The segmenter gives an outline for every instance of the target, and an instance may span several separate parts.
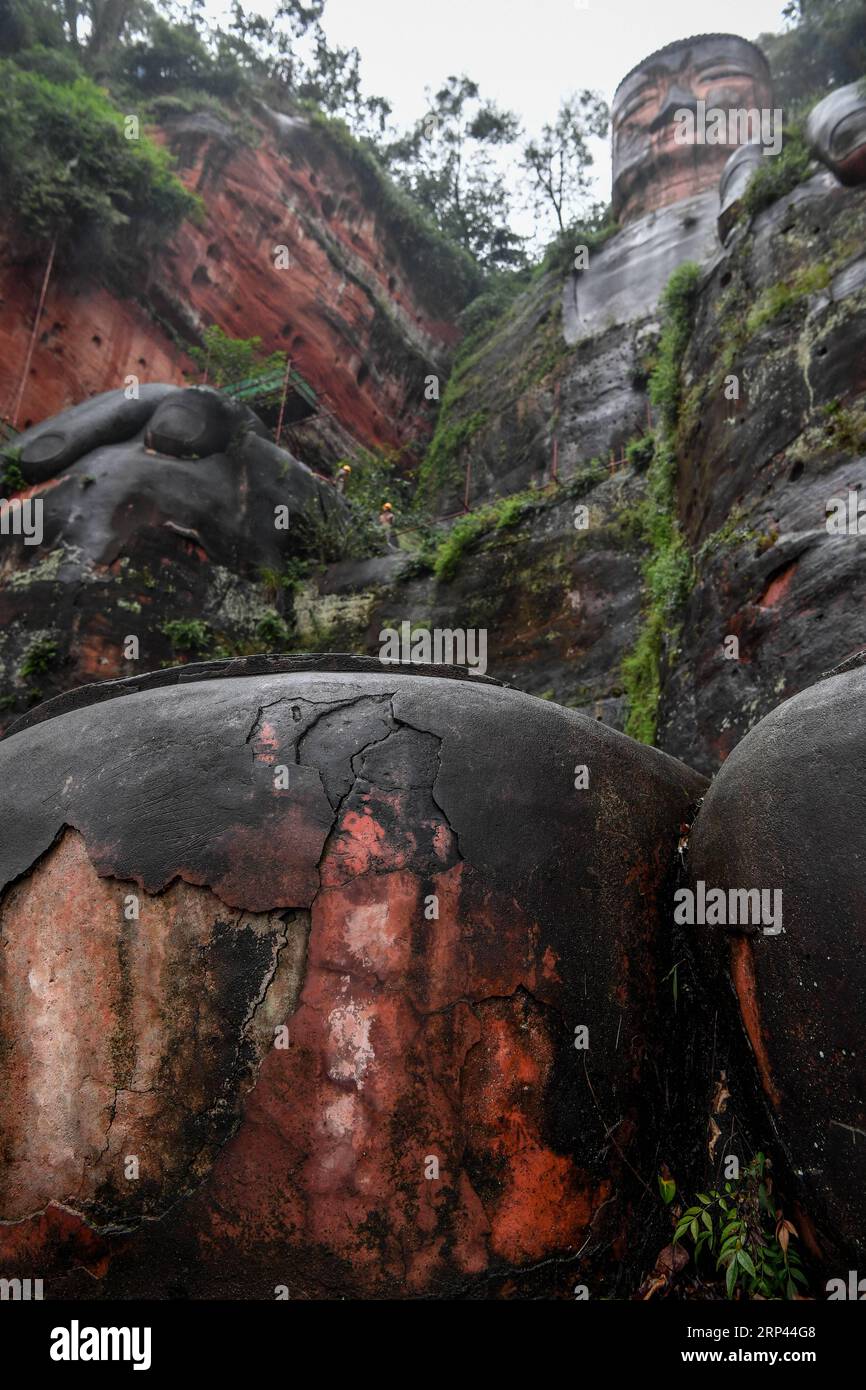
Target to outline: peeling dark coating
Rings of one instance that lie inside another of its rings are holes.
[[[0,931],[21,949],[5,952],[1,1018],[7,1033],[31,1040],[3,1073],[19,1111],[2,1124],[19,1161],[0,1216],[2,1268],[36,1258],[68,1294],[270,1298],[278,1284],[303,1297],[453,1296],[518,1279],[561,1293],[590,1258],[596,1279],[614,1286],[632,1205],[655,1151],[651,1118],[658,1070],[657,982],[667,964],[663,910],[680,821],[705,784],[680,763],[572,712],[481,680],[326,660],[319,672],[272,660],[183,672],[74,695],[0,743],[0,814],[11,833],[0,844]],[[44,1008],[58,995],[112,1021],[80,1049],[80,1066],[100,1082],[80,1089],[76,1127],[70,1132],[46,1056],[52,1051],[24,965],[34,955],[57,960]],[[161,940],[176,940],[178,896],[206,906],[202,929],[226,966],[143,969]],[[217,1027],[206,1073],[183,1019],[195,999],[200,1028],[238,999],[231,1045]],[[142,1093],[173,1052],[170,1114]],[[141,1186],[125,1181],[117,1166],[130,1151],[141,1156]],[[126,923],[119,905],[131,890],[141,895],[140,922]],[[58,865],[63,856],[77,886],[59,904]],[[576,765],[590,767],[590,789],[574,790]],[[577,1026],[590,1028],[589,1052],[575,1049]],[[280,984],[289,932],[292,968]],[[71,1153],[68,1179],[54,1149]]]

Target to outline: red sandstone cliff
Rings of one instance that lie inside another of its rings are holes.
[[[17,424],[21,429],[96,393],[119,386],[130,372],[144,381],[183,381],[195,368],[172,334],[189,344],[212,322],[234,337],[261,336],[265,351],[284,350],[320,399],[316,416],[293,429],[291,440],[301,453],[330,460],[353,448],[399,448],[424,439],[431,421],[423,390],[424,376],[442,369],[457,335],[453,320],[468,286],[404,213],[399,197],[389,191],[365,160],[327,126],[263,112],[249,144],[209,113],[182,117],[153,133],[177,155],[179,177],[201,196],[204,211],[199,223],[186,222],[146,269],[143,299],[122,298],[95,282],[75,285],[59,271],[49,285]],[[12,415],[46,264],[42,257],[16,262],[0,229],[0,415]],[[275,247],[287,247],[289,266],[276,265]]]

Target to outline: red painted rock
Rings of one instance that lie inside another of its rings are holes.
[[[0,744],[2,990],[0,994],[0,1123],[5,1160],[0,1187],[0,1270],[44,1277],[47,1295],[248,1297],[440,1296],[519,1287],[569,1292],[579,1280],[599,1294],[639,1243],[646,1178],[653,1179],[661,1058],[658,983],[668,964],[661,924],[670,918],[668,883],[679,827],[705,783],[680,763],[568,710],[444,668],[389,668],[362,658],[261,658],[175,670],[64,695],[21,721]]]
[[[828,1258],[863,1251],[866,1237],[866,900],[862,869],[866,846],[866,797],[862,774],[866,748],[866,666],[860,662],[802,691],[769,714],[734,749],[711,785],[692,831],[690,845],[690,891],[704,900],[708,924],[693,927],[701,953],[723,963],[735,1014],[748,1046],[770,1124],[795,1180],[812,1230],[803,1231],[809,1245]],[[767,894],[761,901],[730,897],[745,890]],[[722,890],[724,897],[711,906],[710,891]]]

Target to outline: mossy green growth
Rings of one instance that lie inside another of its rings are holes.
[[[765,156],[750,179],[741,203],[740,218],[744,219],[755,215],[791,191],[807,178],[811,167],[812,158],[805,140],[804,127],[801,122],[786,123],[783,132],[782,149],[778,155]]]
[[[650,400],[662,413],[663,425],[672,430],[676,423],[681,391],[681,365],[691,334],[698,286],[701,274],[700,266],[693,262],[684,262],[673,272],[664,291],[660,305],[663,325],[656,356],[648,386]]]
[[[805,297],[819,292],[828,286],[832,277],[832,271],[828,262],[823,261],[805,267],[788,280],[779,282],[765,289],[746,318],[745,326],[747,334],[751,336],[789,307]]]
[[[648,498],[635,509],[642,525],[643,537],[650,547],[643,568],[644,592],[644,612],[642,626],[635,646],[622,661],[621,674],[629,711],[624,731],[641,742],[654,744],[657,731],[657,715],[661,684],[661,661],[664,650],[675,655],[680,633],[678,614],[694,583],[694,565],[676,516],[675,493],[675,460],[669,439],[661,438],[657,443],[655,456],[648,473]]]
[[[834,400],[823,408],[827,421],[824,431],[832,448],[853,454],[858,454],[866,450],[866,409],[861,405],[843,409],[840,400]]]
[[[464,552],[485,535],[507,529],[517,524],[528,511],[540,505],[541,501],[536,493],[527,491],[502,498],[459,519],[437,546],[433,563],[433,572],[437,579],[444,582],[451,580],[457,572]]]
[[[451,410],[457,384],[453,375],[443,398],[435,432],[419,470],[417,500],[422,503],[432,499],[442,490],[459,482],[461,474],[460,452],[472,439],[487,421],[488,413],[485,409],[478,410],[461,419],[451,419]],[[455,381],[455,391],[451,395],[451,381]]]
[[[622,661],[621,674],[629,711],[625,731],[637,740],[649,744],[655,743],[661,685],[661,665],[663,653],[676,654],[680,630],[678,614],[694,583],[694,564],[679,525],[676,507],[676,461],[674,442],[682,391],[681,366],[691,334],[700,272],[698,266],[687,262],[673,273],[662,300],[662,330],[657,357],[649,385],[650,398],[661,410],[662,418],[655,435],[653,457],[647,472],[647,498],[633,511],[650,550],[643,566],[644,594],[643,622],[635,645]]]
[[[760,539],[762,534],[744,524],[744,514],[739,507],[734,507],[722,526],[706,538],[697,552],[696,561],[698,568],[708,556],[717,551],[732,548]]]
[[[647,614],[633,649],[626,655],[621,664],[621,676],[625,695],[628,701],[628,715],[624,731],[638,741],[650,745],[654,744],[657,730],[657,714],[660,695],[660,670],[663,628],[657,614]]]

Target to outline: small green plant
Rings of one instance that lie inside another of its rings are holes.
[[[760,539],[760,533],[744,524],[745,514],[740,507],[735,506],[721,528],[709,535],[702,543],[696,554],[696,563],[699,568],[714,552],[735,547]]]
[[[833,446],[847,453],[856,454],[862,452],[866,446],[866,414],[862,406],[849,409],[843,408],[840,400],[836,399],[824,406],[824,413],[827,418],[824,432]]]
[[[274,611],[263,616],[257,625],[256,634],[258,640],[265,649],[287,651],[291,640],[289,630],[283,619]]]
[[[37,674],[43,674],[50,670],[57,662],[59,653],[57,643],[49,638],[39,638],[31,644],[19,668],[19,676],[24,679]]]
[[[7,496],[26,489],[27,484],[20,467],[20,452],[16,450],[10,450],[0,458],[0,465],[3,469],[0,473],[0,487]]]
[[[799,1254],[791,1242],[798,1234],[796,1228],[775,1204],[769,1160],[760,1151],[742,1171],[738,1179],[726,1181],[722,1188],[697,1194],[697,1201],[683,1212],[675,1228],[674,1244],[687,1239],[693,1243],[696,1264],[701,1255],[715,1258],[715,1270],[724,1270],[727,1296],[733,1299],[740,1291],[747,1297],[759,1296],[768,1299],[793,1299],[808,1283]]]
[[[631,467],[637,470],[645,469],[652,461],[655,450],[655,439],[653,434],[649,433],[635,438],[628,442],[625,448],[625,459]]]
[[[198,655],[205,655],[212,649],[214,638],[208,623],[198,619],[176,619],[164,623],[160,631],[167,637],[175,651]]]

